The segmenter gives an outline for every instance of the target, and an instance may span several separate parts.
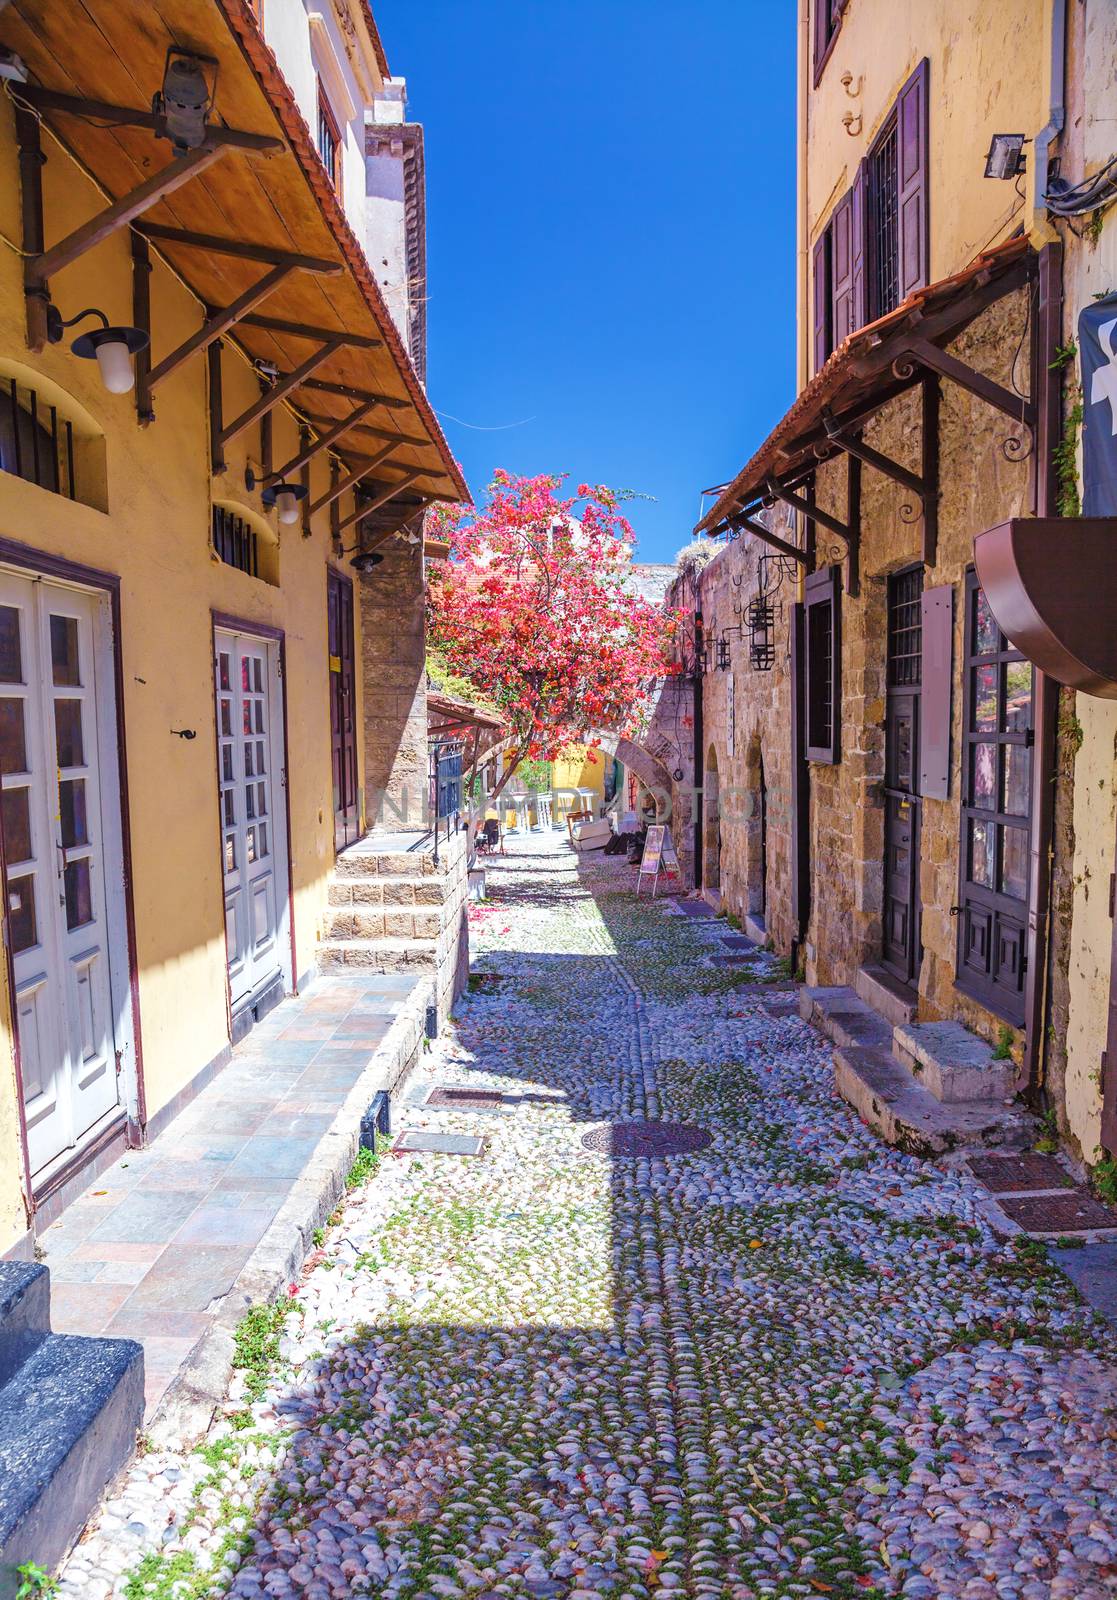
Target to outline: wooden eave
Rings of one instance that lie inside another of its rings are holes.
[[[912,294],[894,311],[850,335],[805,388],[750,461],[724,489],[696,527],[696,533],[714,536],[751,524],[760,510],[780,498],[798,507],[819,463],[845,453],[890,475],[918,497],[917,476],[925,493],[925,508],[937,498],[937,464],[928,457],[931,440],[925,439],[924,471],[916,476],[864,446],[859,435],[866,422],[898,395],[918,384],[924,384],[927,405],[934,410],[934,390],[942,377],[961,383],[1029,429],[1036,418],[1029,400],[1011,395],[946,353],[944,348],[992,303],[1026,283],[1035,271],[1035,259],[1025,239],[1018,237],[983,254],[961,272]]]
[[[153,205],[132,222],[199,300],[199,322],[249,295],[264,273],[260,262],[155,235],[162,229],[180,230],[336,265],[334,274],[299,269],[288,272],[259,307],[222,336],[287,375],[306,363],[320,333],[364,342],[338,345],[312,379],[289,393],[291,407],[330,426],[353,410],[352,394],[382,396],[368,417],[383,437],[406,436],[377,475],[378,484],[419,479],[431,499],[467,500],[468,488],[437,423],[357,239],[353,235],[296,103],[244,0],[71,0],[65,5],[44,6],[36,0],[14,0],[0,12],[0,41],[24,59],[34,86],[130,108],[149,108],[162,79],[167,47],[173,44],[217,60],[217,102],[210,122],[282,141],[282,150],[269,155],[233,149]],[[130,194],[175,159],[170,144],[142,126],[111,126],[54,109],[40,112],[43,123],[62,141],[113,202]],[[150,362],[156,368],[171,351],[172,340],[154,321]],[[47,213],[43,229],[47,248],[68,233],[69,219]],[[194,353],[199,382],[205,382],[205,357]],[[66,160],[43,138],[44,152],[50,160]],[[316,330],[310,336],[290,331],[284,324]]]

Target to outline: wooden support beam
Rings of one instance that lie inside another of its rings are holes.
[[[852,528],[808,500],[794,493],[773,476],[769,475],[765,480],[768,491],[771,495],[798,510],[815,522],[825,527],[848,544],[858,536],[858,531]]]
[[[44,287],[52,276],[141,215],[152,206],[206,170],[224,155],[228,147],[220,146],[212,149],[200,148],[181,156],[126,195],[108,206],[57,243],[27,263],[31,282]]]
[[[927,340],[921,338],[908,342],[907,353],[922,366],[952,381],[1028,428],[1033,430],[1035,423],[1035,408],[1031,401],[1014,393]]]
[[[417,448],[434,448],[429,439],[399,433],[386,429],[382,429],[367,423],[361,423],[355,431],[402,446]],[[309,425],[320,431],[326,431],[333,427],[338,419],[324,418],[304,412],[304,416]],[[380,400],[372,400],[371,405],[378,405]]]
[[[856,454],[847,454],[847,525],[851,528],[860,528],[862,462]],[[846,591],[852,598],[857,598],[860,592],[859,569],[859,539],[846,539],[845,585]]]
[[[921,445],[923,493],[923,530],[922,553],[924,566],[934,566],[937,560],[939,499],[940,495],[939,466],[939,433],[940,381],[937,375],[928,375],[922,383],[922,438]]]
[[[405,409],[411,405],[410,400],[387,396],[351,386],[324,380],[315,380],[306,387],[322,392],[353,400],[371,399],[382,405],[391,408]]]
[[[882,453],[869,446],[857,435],[845,431],[829,413],[824,413],[824,423],[828,438],[846,453],[873,467],[922,499],[925,493],[925,485],[920,477]]]
[[[18,104],[23,103],[39,111],[55,111],[81,118],[103,120],[113,126],[131,126],[151,129],[157,136],[168,137],[166,118],[149,110],[123,107],[97,100],[67,94],[37,85],[20,83],[13,87],[11,98]],[[206,131],[205,147],[223,146],[260,154],[280,153],[285,147],[284,141],[276,138],[214,125]]]
[[[309,507],[312,515],[323,509],[363,479],[372,470],[391,455],[394,446],[388,444],[375,456],[362,461],[357,467],[331,484],[330,488]]]
[[[223,423],[222,342],[218,339],[209,346],[206,353],[207,359],[210,443],[211,471],[217,475],[225,471]]]
[[[18,143],[21,189],[21,213],[28,348],[34,352],[41,351],[46,343],[48,297],[44,286],[31,278],[31,263],[44,249],[44,233],[42,191],[42,167],[45,161],[41,148],[39,123],[33,111],[16,106],[15,119]]]
[[[278,481],[286,479],[289,473],[299,469],[321,452],[328,448],[374,406],[377,402],[367,401],[356,407],[349,416],[341,419],[330,427],[316,439],[311,440],[308,431],[304,429],[299,452],[269,476]]]
[[[151,326],[150,303],[150,283],[152,267],[147,241],[134,231],[130,231],[130,238],[133,274],[133,325],[150,336]],[[144,427],[154,420],[154,411],[151,404],[150,387],[151,352],[150,343],[134,355],[136,409],[139,423]]]
[[[277,383],[229,424],[220,431],[220,442],[222,447],[279,403],[293,390],[301,385],[310,374],[336,354],[338,345],[332,341],[317,350],[292,372],[280,377]]]
[[[158,363],[150,372],[147,383],[149,393],[165,378],[177,371],[194,353],[204,349],[240,321],[246,313],[277,289],[295,269],[289,263],[273,267],[262,279],[248,289],[229,306],[211,314],[198,330]]]
[[[318,341],[334,339],[352,348],[368,349],[382,347],[383,341],[379,338],[348,333],[341,330],[332,330],[263,315],[245,315],[240,320],[243,325]]]
[[[781,554],[792,558],[801,564],[805,564],[807,559],[805,552],[774,534],[762,524],[743,514],[737,514],[725,520],[725,529],[739,528],[746,529]]]
[[[422,474],[417,469],[408,469],[400,479],[386,486],[380,494],[351,513],[339,523],[339,533],[356,523],[380,508]],[[429,502],[429,497],[425,497],[414,509],[418,511]],[[393,529],[387,531],[379,542],[392,536],[397,530]]]
[[[309,511],[311,482],[310,458],[308,456],[300,465],[300,481],[304,491],[300,504],[301,533],[304,540],[313,536]],[[311,442],[310,431],[304,426],[299,428],[300,446],[304,451]]]
[[[224,254],[268,265],[288,265],[323,276],[334,276],[343,272],[343,265],[335,260],[313,257],[239,240],[230,239],[150,222],[138,224],[140,233],[155,243],[177,244],[217,254]],[[344,336],[330,334],[331,339]]]

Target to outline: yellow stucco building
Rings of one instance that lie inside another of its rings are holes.
[[[271,44],[241,1],[44,7],[16,0],[0,17],[0,40],[20,63],[0,115],[0,693],[5,946],[0,1025],[0,1253],[28,1249],[30,1234],[122,1146],[152,1137],[220,1066],[253,1018],[311,974],[336,847],[364,831],[391,763],[366,725],[365,657],[377,578],[374,559],[355,572],[353,554],[392,556],[428,501],[466,493],[362,249],[364,118],[388,74],[367,6],[353,3],[345,30],[309,27],[304,7],[268,4]],[[149,335],[147,349],[125,352],[120,328]],[[189,90],[200,81],[210,98],[200,123]],[[422,629],[420,580],[405,626]],[[70,346],[90,330],[109,354]]]

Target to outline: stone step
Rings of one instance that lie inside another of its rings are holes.
[[[898,1026],[893,1030],[892,1057],[942,1104],[983,1104],[994,1106],[1014,1098],[1016,1069],[1012,1060],[994,1060],[991,1046],[957,1022],[944,1021]]]
[[[0,1262],[0,1386],[5,1384],[50,1332],[50,1293],[48,1269],[40,1263],[14,1262]]]
[[[902,1026],[913,1022],[916,1014],[917,998],[913,992],[881,966],[872,964],[860,968],[855,977],[854,987],[858,997],[875,1010],[892,1026]]]
[[[413,880],[438,876],[439,871],[430,855],[419,852],[377,854],[352,847],[337,856],[334,868],[335,879],[371,879],[390,877]]]
[[[1024,1150],[1034,1143],[1035,1129],[1022,1109],[984,1102],[942,1103],[917,1082],[909,1072],[886,1051],[853,1046],[834,1050],[835,1085],[844,1099],[889,1144],[915,1156],[928,1158],[966,1147],[976,1147]]]
[[[892,1028],[873,1008],[860,999],[852,987],[846,986],[804,988],[800,992],[800,1015],[840,1047],[877,1049],[886,1052],[891,1048]]]
[[[331,938],[319,943],[317,958],[318,970],[323,973],[355,969],[373,972],[388,972],[423,969],[438,969],[438,940],[386,938],[377,939]]]
[[[106,1488],[131,1458],[144,1414],[143,1349],[136,1341],[50,1334],[0,1389],[0,1595],[14,1595],[18,1582],[14,1569],[31,1560],[52,1571],[69,1551]]]
[[[377,940],[384,938],[406,940],[436,940],[442,931],[443,923],[442,913],[438,907],[353,905],[327,908],[324,918],[324,936],[326,940]]]
[[[347,877],[332,879],[328,886],[328,903],[332,906],[366,905],[403,906],[438,906],[444,904],[447,893],[447,885],[444,878],[437,876],[408,877],[395,874],[380,874],[369,877]]]

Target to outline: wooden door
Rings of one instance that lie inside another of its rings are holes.
[[[113,1011],[100,765],[99,676],[111,671],[97,649],[96,600],[89,593],[50,582],[0,573],[0,768],[8,933],[13,962],[21,1079],[32,1178],[40,1179],[74,1152],[119,1110],[121,1099]]]
[[[270,639],[218,629],[215,633],[215,670],[219,776],[229,987],[233,1013],[246,1009],[281,981],[283,960],[280,930],[288,893],[282,802],[282,732],[278,680],[278,645]]]
[[[907,985],[916,983],[922,955],[920,935],[920,801],[919,722],[921,677],[921,624],[922,567],[915,567],[894,575],[889,581],[888,606],[887,689],[885,740],[885,848],[882,923],[882,960],[887,969]]]
[[[332,769],[335,828],[335,848],[339,850],[360,836],[357,764],[354,621],[354,594],[352,582],[330,568],[328,572],[328,636]]]

